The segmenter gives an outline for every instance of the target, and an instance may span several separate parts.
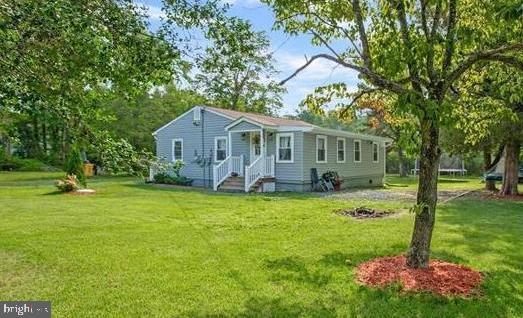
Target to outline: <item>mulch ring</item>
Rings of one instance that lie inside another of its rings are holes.
[[[370,218],[379,218],[388,216],[393,214],[395,212],[391,211],[381,211],[363,207],[358,207],[358,208],[351,210],[343,209],[339,210],[335,210],[335,213],[339,215],[361,219]]]
[[[481,273],[465,266],[454,264],[439,260],[431,260],[429,268],[423,269],[413,269],[406,266],[406,256],[395,256],[393,257],[382,257],[371,260],[361,264],[357,268],[356,276],[358,281],[363,284],[375,287],[382,287],[399,282],[403,290],[408,291],[428,291],[436,294],[448,296],[460,296],[464,297],[473,296],[478,294],[478,288],[483,278]]]

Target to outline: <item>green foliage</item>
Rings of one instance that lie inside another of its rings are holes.
[[[111,136],[110,134],[103,132],[104,133],[99,133],[93,138],[89,147],[94,162],[102,166],[105,172],[115,175],[131,175],[142,176],[146,174],[151,161],[154,157],[149,151],[137,150],[125,139],[118,139]]]
[[[100,101],[116,96],[132,97],[143,94],[152,87],[173,81],[173,73],[185,68],[178,51],[160,34],[152,34],[147,28],[147,21],[141,10],[133,1],[125,0],[62,1],[8,0],[2,3],[0,13],[0,52],[9,52],[0,59],[0,94],[2,101],[0,135],[0,140],[17,141],[16,148],[21,156],[63,163],[66,151],[73,141],[87,141],[100,126],[93,125],[106,116],[100,109]]]
[[[55,185],[60,192],[71,192],[75,191],[79,189],[79,181],[75,175],[67,175],[66,179],[57,180],[55,184]]]
[[[185,177],[184,176],[172,175],[165,173],[157,173],[154,177],[154,183],[165,184],[180,185],[189,186],[191,185],[193,180]]]
[[[207,40],[211,43],[202,55],[198,57],[196,61],[199,72],[196,76],[194,83],[202,92],[206,96],[218,105],[227,108],[252,112],[272,113],[282,107],[281,93],[285,90],[273,79],[276,74],[270,49],[270,42],[265,33],[253,31],[250,23],[235,17],[223,17],[210,23],[205,34]]]
[[[21,158],[14,156],[9,157],[0,158],[0,170],[13,171],[48,171],[59,170],[56,168],[48,165],[37,159],[29,159]]]
[[[161,159],[157,159],[151,162],[151,168],[155,170],[154,181],[156,183],[164,184],[187,185],[192,185],[192,179],[190,179],[180,175],[181,170],[184,168],[185,164],[182,160],[178,160],[174,162],[168,161]]]
[[[137,151],[144,151],[153,152],[154,143],[154,139],[151,133],[162,126],[168,121],[177,117],[196,105],[205,104],[206,99],[192,91],[179,89],[171,85],[161,89],[156,90],[153,94],[145,94],[133,99],[127,99],[122,96],[115,99],[103,102],[102,105],[104,115],[102,119],[96,123],[97,129],[110,131],[112,136],[119,139],[126,139]]]
[[[83,166],[83,162],[80,151],[77,145],[73,145],[70,150],[67,156],[65,165],[64,169],[67,175],[71,175],[76,177],[81,184],[85,186],[86,184],[86,179],[84,173]]]

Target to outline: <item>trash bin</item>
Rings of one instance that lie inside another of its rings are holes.
[[[83,169],[85,177],[91,177],[93,176],[94,168],[94,164],[88,163],[87,163],[83,165]]]

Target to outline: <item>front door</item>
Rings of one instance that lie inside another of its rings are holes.
[[[250,163],[254,162],[261,154],[261,143],[260,132],[251,132],[250,135]]]

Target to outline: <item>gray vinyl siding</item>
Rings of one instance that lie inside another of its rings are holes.
[[[276,159],[276,139],[279,133],[292,133],[294,141],[293,158],[294,159],[292,163],[283,163],[275,162],[275,172],[277,183],[277,189],[278,187],[278,183],[303,183],[303,136],[303,132],[295,132],[277,131],[279,132],[274,132],[272,138],[268,138],[267,156],[274,155]]]
[[[225,131],[224,127],[233,121],[229,119],[206,111],[202,113],[202,122],[197,126],[193,125],[193,113],[189,112],[177,120],[158,132],[156,136],[157,152],[158,157],[167,159],[168,161],[172,160],[172,139],[178,138],[183,139],[183,160],[186,164],[181,173],[182,175],[195,180],[195,186],[203,183],[204,172],[202,167],[193,162],[195,153],[202,154],[202,124],[203,122],[203,142],[203,153],[205,157],[212,155],[214,160],[214,153],[211,154],[211,150],[214,149],[214,141],[215,137],[222,136],[227,137],[228,133]],[[205,180],[212,180],[212,166],[205,168]]]
[[[304,139],[303,171],[303,179],[310,185],[310,168],[317,168],[319,176],[328,170],[335,170],[345,181],[342,187],[347,187],[369,185],[381,185],[384,174],[384,147],[383,143],[378,143],[379,147],[379,162],[373,163],[372,141],[361,139],[361,162],[354,162],[354,139],[345,137],[346,143],[345,163],[337,163],[337,136],[327,136],[327,163],[316,163],[316,134],[304,133]]]
[[[379,143],[379,162],[374,164],[372,156],[372,142],[361,138],[361,163],[354,163],[354,138],[346,138],[346,146],[345,163],[337,163],[337,151],[336,136],[327,136],[327,163],[316,163],[316,134],[307,133],[298,131],[265,131],[266,152],[268,156],[277,155],[276,146],[276,139],[279,133],[292,133],[294,142],[292,163],[275,163],[276,191],[310,191],[311,187],[310,176],[310,169],[314,167],[318,169],[319,176],[327,170],[337,171],[344,179],[343,187],[376,185],[381,184],[384,176],[384,167],[385,151],[383,143]],[[183,160],[186,165],[180,174],[194,180],[193,186],[203,186],[204,182],[209,186],[212,182],[212,169],[215,164],[214,158],[211,166],[205,168],[205,180],[203,168],[193,162],[196,152],[202,155],[202,123],[204,128],[203,141],[203,153],[205,157],[214,156],[213,150],[215,137],[229,137],[229,133],[225,129],[233,120],[208,111],[203,111],[201,124],[197,126],[193,125],[193,113],[189,112],[156,133],[156,151],[158,157],[162,157],[169,161],[172,160],[172,140],[179,138],[183,140]],[[244,165],[250,164],[250,136],[248,132],[243,135],[241,131],[231,131],[232,156],[244,155]],[[258,130],[259,127],[242,121],[232,129],[235,130]]]
[[[234,131],[239,131],[256,130],[260,130],[261,128],[261,127],[248,122],[242,121],[240,122],[229,129],[229,131],[233,132]]]

